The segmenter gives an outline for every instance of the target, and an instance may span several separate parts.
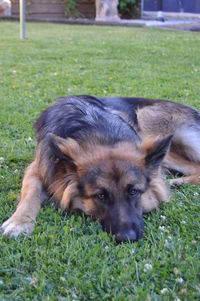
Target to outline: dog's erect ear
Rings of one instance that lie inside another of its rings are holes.
[[[66,161],[70,166],[75,167],[76,167],[76,159],[80,151],[80,147],[79,145],[74,139],[70,138],[64,139],[51,133],[49,134],[48,135],[48,143],[54,154],[56,158],[57,158],[62,161]]]
[[[168,136],[163,139],[160,139],[153,143],[151,147],[147,150],[145,158],[145,165],[146,169],[148,172],[152,172],[158,169],[158,168],[161,164],[164,158],[167,153],[171,143],[172,135]]]

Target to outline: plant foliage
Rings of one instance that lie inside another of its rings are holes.
[[[135,17],[139,16],[140,10],[140,6],[141,0],[119,0],[118,10],[122,17],[126,17],[128,18]]]
[[[76,0],[63,0],[64,2],[64,10],[65,14],[67,17],[76,18],[80,16],[80,15],[77,9],[77,4]]]

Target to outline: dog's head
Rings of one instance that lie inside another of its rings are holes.
[[[61,208],[73,210],[78,209],[91,216],[100,220],[103,229],[114,234],[118,242],[122,242],[127,240],[136,241],[142,237],[143,229],[143,212],[151,210],[158,207],[160,201],[164,200],[168,195],[168,191],[161,176],[160,165],[168,149],[170,141],[170,137],[154,142],[146,143],[138,147],[130,143],[124,142],[118,143],[115,147],[101,146],[92,141],[84,145],[79,145],[78,142],[70,138],[65,139],[52,135],[49,138],[49,142],[54,153],[60,165],[65,166],[60,176],[61,180],[56,181],[52,191],[60,202]],[[63,193],[56,195],[55,190]]]

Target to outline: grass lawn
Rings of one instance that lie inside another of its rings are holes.
[[[200,33],[166,30],[118,27],[76,26],[31,23],[27,24],[27,39],[24,43],[19,40],[19,27],[17,23],[0,22],[0,178],[0,224],[10,216],[15,209],[25,167],[30,163],[34,155],[35,141],[33,122],[42,109],[46,108],[56,97],[73,94],[110,95],[133,96],[170,99],[185,104],[191,105],[200,110]],[[200,187],[186,185],[181,188],[173,191],[172,202],[163,205],[159,210],[145,216],[145,229],[143,239],[133,244],[129,243],[117,245],[112,237],[103,232],[99,223],[83,216],[72,216],[55,209],[54,204],[46,204],[39,214],[33,235],[29,237],[23,236],[17,239],[9,239],[0,235],[0,300],[151,300],[200,300]]]

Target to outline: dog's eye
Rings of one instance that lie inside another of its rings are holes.
[[[103,190],[101,191],[100,191],[94,196],[96,200],[102,203],[103,204],[105,204],[108,198],[108,194],[107,191]]]
[[[129,186],[128,187],[128,193],[130,197],[136,196],[137,195],[139,191],[136,189],[131,185]]]
[[[105,200],[105,194],[101,193],[99,193],[98,195],[97,193],[97,198],[102,201]]]

